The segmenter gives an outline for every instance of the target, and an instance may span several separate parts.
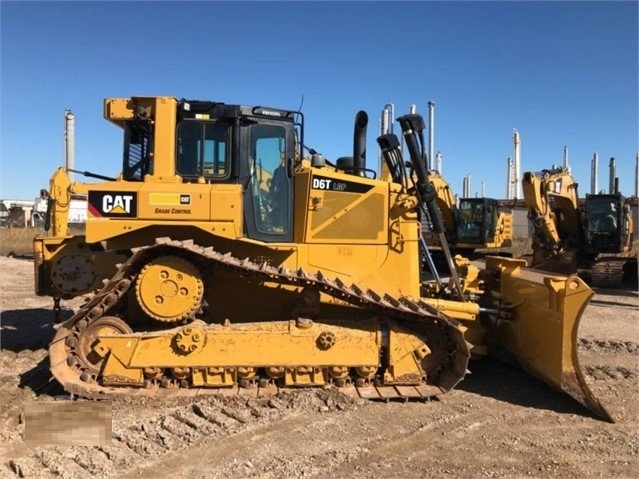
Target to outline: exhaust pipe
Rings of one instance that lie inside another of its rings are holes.
[[[591,171],[591,189],[590,193],[594,195],[598,193],[598,166],[599,160],[597,151],[595,151],[591,164],[592,164]]]
[[[610,194],[614,194],[614,180],[616,176],[616,167],[615,158],[611,156],[609,166],[609,192]]]
[[[366,130],[368,122],[368,116],[366,112],[361,110],[356,114],[354,131],[353,166],[354,174],[358,176],[365,176],[366,162]]]

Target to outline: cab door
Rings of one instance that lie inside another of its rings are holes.
[[[294,185],[291,165],[294,153],[294,141],[292,123],[263,120],[258,120],[242,127],[244,135],[241,158],[246,159],[243,163],[244,205],[245,228],[248,237],[267,242],[293,242],[293,207]]]

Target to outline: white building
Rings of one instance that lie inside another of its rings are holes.
[[[8,199],[0,200],[0,225],[8,227],[38,227],[44,225],[47,211],[47,199],[40,197],[33,201],[25,200],[16,200]],[[68,223],[71,225],[82,225],[86,222],[87,216],[87,201],[85,196],[81,195],[72,195],[70,205]]]

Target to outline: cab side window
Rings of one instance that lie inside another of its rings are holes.
[[[183,120],[178,127],[177,158],[176,172],[187,180],[193,180],[202,177],[209,179],[217,179],[228,178],[230,171],[230,159],[228,153],[228,126],[206,121]]]
[[[153,163],[152,158],[153,146],[152,142],[153,134],[153,130],[152,123],[147,120],[131,120],[126,122],[124,138],[123,178],[128,181],[142,181],[146,174],[153,174]]]

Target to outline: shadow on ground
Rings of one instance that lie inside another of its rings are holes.
[[[28,351],[35,351],[47,348],[55,333],[52,309],[37,308],[35,309],[21,309],[2,311],[0,318],[0,344],[2,352],[6,354],[16,354],[16,359],[22,351]],[[49,358],[46,356],[33,367],[20,375],[19,387],[33,390],[37,395],[60,396],[65,394],[62,388],[52,376],[49,369]],[[60,316],[62,321],[72,317],[73,311],[69,309],[62,309]]]
[[[634,297],[638,297],[639,293],[639,287],[636,281],[634,282],[625,284],[621,287],[617,288],[610,288],[602,286],[591,286],[591,287],[595,293],[605,294],[615,296]]]
[[[20,375],[19,387],[25,389],[30,389],[39,396],[59,397],[68,395],[57,381],[52,375],[50,371],[50,366],[49,357],[45,356],[39,363],[29,370]]]
[[[507,403],[525,407],[551,411],[561,414],[574,414],[589,417],[594,417],[590,411],[568,395],[553,388],[529,374],[517,366],[505,363],[490,357],[470,362],[471,373],[455,388],[461,390]]]
[[[630,304],[621,302],[613,301],[599,300],[596,295],[590,302],[590,304],[600,306],[606,306],[625,309],[636,310],[637,308],[636,304]]]
[[[53,314],[52,309],[38,308],[36,309],[20,309],[4,311],[0,314],[0,346],[2,350],[9,350],[14,352],[18,352],[24,350],[35,350],[43,348],[47,348],[55,332],[53,325]],[[69,309],[62,309],[60,316],[61,322],[72,316],[73,311]]]

